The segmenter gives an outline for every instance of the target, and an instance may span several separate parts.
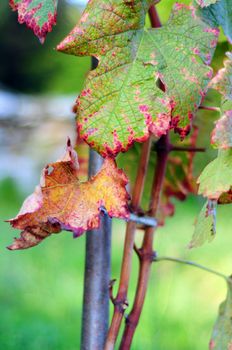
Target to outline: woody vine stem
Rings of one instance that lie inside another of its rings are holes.
[[[193,263],[183,261],[173,258],[157,258],[154,253],[153,246],[155,228],[150,226],[144,226],[144,233],[143,242],[141,248],[137,248],[134,244],[136,228],[136,223],[131,221],[127,223],[122,265],[118,291],[116,297],[113,297],[113,282],[110,286],[110,297],[114,307],[114,311],[111,323],[105,345],[105,350],[113,350],[115,345],[124,316],[125,311],[128,306],[127,296],[130,279],[133,250],[137,253],[139,260],[139,273],[135,297],[131,311],[125,320],[125,326],[120,346],[120,350],[125,350],[130,348],[135,331],[138,324],[144,303],[150,274],[151,266],[154,261],[169,260],[196,266],[200,268],[205,268]],[[195,148],[177,147],[170,144],[168,132],[167,135],[161,137],[155,146],[157,160],[156,164],[150,198],[150,203],[148,212],[148,216],[155,217],[158,209],[169,153],[174,150],[177,151],[202,152],[204,148]],[[139,208],[144,188],[151,151],[152,140],[150,138],[143,144],[131,203],[131,208],[136,215]],[[149,8],[149,15],[152,27],[155,28],[161,27],[161,25],[158,14],[154,5]],[[206,270],[225,278],[227,277],[214,271],[208,269]],[[162,82],[159,87],[164,90]],[[208,108],[203,106],[202,109]]]

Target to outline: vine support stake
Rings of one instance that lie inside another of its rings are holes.
[[[99,229],[88,231],[86,234],[86,249],[85,268],[84,287],[83,306],[82,323],[81,346],[81,350],[103,350],[105,339],[107,334],[109,318],[109,285],[111,269],[111,219],[105,214],[101,219],[101,224]],[[100,168],[103,162],[102,157],[92,150],[90,150],[89,163],[89,177],[93,176]],[[96,68],[97,64],[97,60],[92,57],[92,68]]]

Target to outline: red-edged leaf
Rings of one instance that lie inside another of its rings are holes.
[[[225,112],[219,120],[217,121],[214,129],[211,136],[211,142],[216,148],[227,149],[232,147],[232,109],[230,110]]]
[[[232,147],[232,53],[227,52],[228,59],[224,61],[224,68],[220,69],[216,75],[211,81],[210,86],[220,92],[222,96],[221,114],[221,118],[217,121],[211,137],[211,142],[215,148],[227,149]]]
[[[232,125],[232,53],[227,53],[229,60],[225,60],[225,67],[221,69],[211,82],[210,86],[219,91],[223,95],[222,110],[222,117],[217,122],[212,134],[212,141],[213,145],[219,148],[218,157],[208,164],[198,179],[199,187],[199,193],[211,200],[216,200],[220,203],[230,203],[232,198],[231,194],[232,180]]]
[[[111,155],[115,156],[118,152],[125,151],[136,141],[141,142],[148,138],[151,133],[158,137],[166,133],[171,126],[183,137],[190,131],[192,118],[200,104],[202,99],[206,92],[212,70],[206,65],[210,63],[217,41],[218,29],[210,27],[198,17],[193,7],[180,4],[176,4],[171,14],[169,22],[161,28],[155,29],[144,28],[146,12],[152,1],[148,0],[120,1],[92,0],[88,4],[79,23],[64,41],[58,47],[59,51],[80,56],[87,55],[95,56],[99,61],[98,67],[88,75],[84,88],[77,101],[77,122],[80,135],[90,146],[94,148],[104,156]],[[159,79],[163,84],[166,91],[160,91]]]
[[[228,58],[228,59],[225,60],[224,64],[224,68],[220,69],[216,75],[212,80],[210,83],[210,87],[214,88],[215,89],[221,93],[225,100],[232,100],[232,52],[227,52],[226,54]]]
[[[52,26],[56,24],[57,8],[57,0],[10,0],[10,5],[14,11],[18,10],[18,19],[19,23],[25,23],[29,28],[33,30],[34,34],[38,37],[41,43],[43,43],[48,32],[51,32]]]
[[[78,179],[78,166],[77,155],[68,141],[67,152],[64,158],[54,163],[48,164],[44,169],[42,174],[40,186],[38,186],[33,194],[26,199],[18,215],[9,221],[13,227],[22,230],[20,238],[16,238],[14,242],[9,248],[11,250],[28,248],[36,245],[44,239],[54,233],[58,233],[62,230],[72,231],[75,237],[81,235],[84,231],[98,227],[100,221],[99,217],[101,210],[106,210],[111,217],[128,218],[127,202],[128,196],[126,189],[127,179],[123,171],[118,169],[113,159],[106,159],[101,169],[98,174],[87,182],[81,183]]]

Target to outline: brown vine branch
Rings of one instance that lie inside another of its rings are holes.
[[[195,152],[205,152],[206,150],[205,148],[201,147],[186,147],[182,146],[184,147],[180,146],[181,147],[177,146],[171,145],[171,151],[180,151]]]
[[[173,151],[177,151],[196,152],[205,152],[206,149],[202,147],[198,147],[180,146],[175,146],[170,143],[164,147],[166,148],[164,149],[169,152]],[[154,151],[157,151],[159,146],[159,149],[162,149],[160,148],[165,146],[158,145],[158,143],[156,143],[153,148]]]
[[[143,240],[142,247],[139,249],[135,247],[137,253],[139,257],[140,265],[139,271],[139,275],[136,292],[134,303],[131,311],[129,315],[126,320],[125,330],[124,331],[121,344],[119,349],[124,350],[129,349],[131,344],[134,333],[140,317],[144,302],[150,273],[151,265],[153,261],[154,257],[153,247],[154,231],[154,227],[146,227]],[[151,217],[155,216],[158,208],[162,186],[165,174],[168,156],[169,152],[166,147],[169,143],[169,139],[167,134],[158,141],[162,147],[157,149],[157,162],[155,170],[154,177],[151,194],[149,209],[149,214]]]
[[[118,292],[116,298],[113,299],[114,311],[111,323],[105,345],[104,350],[110,350],[114,349],[114,345],[116,341],[124,314],[125,310],[125,306],[128,306],[127,295],[131,271],[132,258],[134,242],[134,238],[136,229],[136,222],[130,221],[127,224],[124,248],[122,265]],[[151,144],[151,139],[149,139],[143,144],[140,158],[136,179],[133,192],[131,205],[132,209],[136,212],[138,211],[143,192],[147,169],[150,156]],[[112,289],[111,291],[111,297],[112,295]]]

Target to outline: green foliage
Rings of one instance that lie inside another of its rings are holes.
[[[205,20],[209,23],[214,26],[221,26],[230,43],[232,43],[232,11],[231,0],[218,0],[216,3],[211,1],[212,5],[209,6],[202,9],[201,8],[201,12]],[[199,3],[204,2],[204,0],[198,0]]]
[[[127,3],[113,3],[103,2],[104,6],[100,6],[102,1],[96,0],[89,3],[79,23],[65,40],[58,46],[58,50],[67,53],[77,55],[95,55],[100,61],[98,68],[88,75],[84,88],[77,102],[77,120],[79,132],[82,138],[103,155],[111,154],[116,155],[119,151],[124,151],[135,141],[144,141],[151,133],[159,137],[169,129],[170,123],[183,137],[190,131],[190,122],[204,95],[212,72],[203,62],[209,64],[217,42],[217,30],[212,30],[194,14],[192,8],[182,5],[176,5],[167,24],[159,29],[144,29],[145,15],[149,2],[134,1],[133,12]],[[111,21],[101,21],[111,12],[112,16]],[[165,93],[158,87],[160,79],[164,85]],[[115,16],[122,19],[116,21]]]
[[[230,350],[232,347],[232,281],[229,281],[227,284],[228,287],[226,300],[220,305],[219,310],[219,314],[216,322],[214,327],[212,337],[210,343],[210,347],[209,345],[210,350]]]
[[[43,183],[38,191],[28,199],[18,217],[11,221],[15,227],[23,230],[21,238],[17,240],[11,249],[25,248],[36,244],[45,237],[62,229],[71,230],[78,236],[83,230],[96,227],[99,221],[99,211],[103,204],[110,214],[119,213],[118,217],[124,217],[127,197],[125,191],[126,177],[117,168],[112,158],[120,152],[126,151],[136,141],[143,142],[152,134],[158,138],[166,134],[172,129],[180,134],[182,140],[191,130],[192,119],[202,102],[209,86],[216,88],[223,96],[222,109],[223,115],[217,123],[212,136],[213,145],[219,148],[218,157],[205,168],[198,180],[199,186],[199,193],[208,199],[197,220],[190,248],[199,246],[215,237],[215,209],[217,204],[232,203],[232,164],[231,133],[232,129],[231,80],[231,54],[223,69],[216,76],[209,85],[213,70],[209,67],[218,39],[218,26],[222,27],[229,41],[232,41],[232,10],[229,0],[198,0],[196,7],[176,4],[167,23],[163,28],[147,29],[145,25],[146,15],[152,1],[148,0],[111,1],[103,0],[91,0],[88,4],[78,24],[68,36],[58,46],[58,50],[71,54],[82,56],[95,56],[99,62],[99,66],[88,75],[84,88],[79,97],[76,104],[78,131],[83,140],[107,158],[103,167],[110,179],[105,182],[103,176],[99,176],[97,187],[91,186],[97,177],[87,183],[87,191],[84,184],[64,182],[77,172],[78,166],[73,151],[69,149],[65,158],[44,169]],[[170,198],[186,199],[187,194],[195,192],[195,185],[192,170],[193,156],[188,154],[195,151],[196,138],[189,142],[193,149],[187,149],[187,156],[169,155],[176,148],[167,141],[162,144],[163,150],[157,145],[158,161],[165,154],[160,173],[157,168],[153,195],[155,199],[151,212],[164,212],[163,217],[173,214],[174,206]],[[26,22],[43,42],[47,32],[56,21],[56,0],[11,0],[11,6],[19,11],[19,22]],[[232,346],[231,335],[231,286],[229,285],[228,296],[220,311],[210,345],[212,349],[228,349]],[[122,179],[123,201],[117,204],[117,196],[120,196],[120,189],[117,185],[118,177]],[[141,251],[140,262],[147,252],[143,248],[147,249],[146,236]],[[33,235],[32,244],[26,246],[28,234]],[[110,189],[109,206],[104,203]],[[116,179],[115,185],[111,186],[111,179]],[[152,251],[152,238],[148,251]],[[94,206],[94,216],[89,215]],[[139,282],[147,279],[143,275]],[[163,174],[166,167],[166,178]],[[62,198],[68,198],[67,203]]]

